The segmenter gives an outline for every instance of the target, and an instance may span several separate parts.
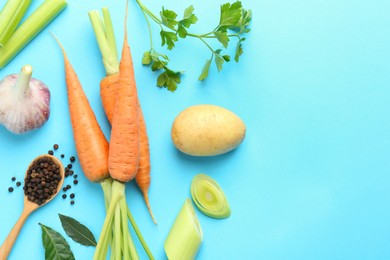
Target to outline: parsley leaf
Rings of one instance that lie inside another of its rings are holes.
[[[235,58],[234,58],[237,63],[239,61],[239,57],[243,54],[242,43],[245,39],[246,38],[241,38],[238,42],[236,48],[235,54]]]
[[[174,29],[178,22],[176,20],[177,15],[174,11],[168,10],[167,10],[163,8],[160,14],[162,20],[162,24],[166,26],[171,29]]]
[[[204,66],[201,74],[198,79],[198,80],[202,81],[207,78],[210,67],[212,61],[212,57],[211,59],[207,60]]]
[[[166,43],[168,50],[169,50],[173,49],[175,46],[175,42],[179,41],[178,40],[177,35],[175,33],[166,31],[165,30],[161,30],[160,34],[162,41],[162,45],[163,47]]]
[[[223,63],[225,62],[224,58],[220,55],[221,49],[220,49],[216,51],[215,54],[215,63],[217,67],[219,73],[222,69]]]
[[[194,8],[192,5],[185,9],[183,18],[180,22],[184,27],[188,28],[193,24],[195,24],[198,20],[198,19],[194,13],[193,14]]]
[[[194,8],[192,5],[185,9],[183,19],[178,22],[178,29],[177,27],[178,34],[181,38],[185,38],[187,36],[187,32],[186,28],[189,28],[191,25],[196,23],[198,19],[193,13],[194,9]]]
[[[231,28],[229,27],[239,26],[239,22],[242,15],[242,5],[240,1],[236,2],[232,4],[228,3],[222,5],[221,8],[221,13],[219,27],[224,27]]]
[[[214,34],[219,42],[222,43],[225,48],[229,47],[228,46],[229,40],[229,38],[226,31],[217,31],[215,32],[214,33]]]
[[[177,88],[177,84],[181,82],[180,76],[181,74],[181,72],[176,72],[164,67],[164,72],[161,73],[158,77],[157,82],[157,86],[167,88],[169,91],[174,92]]]
[[[144,52],[142,60],[142,64],[145,65],[150,65],[152,63],[152,59],[151,56],[150,51],[145,51],[147,52]]]
[[[230,62],[231,58],[230,59],[230,55],[224,55],[222,56],[223,58],[226,62]]]
[[[164,68],[164,65],[165,67],[168,63],[166,61],[156,60],[158,61],[153,61],[152,65],[151,66],[151,70],[154,71],[160,70]]]
[[[184,10],[182,19],[178,18],[177,12],[163,8],[160,12],[161,20],[149,10],[146,6],[142,4],[142,0],[136,1],[146,18],[149,24],[149,19],[160,26],[161,46],[166,46],[168,50],[172,50],[180,39],[190,37],[199,39],[211,52],[211,58],[206,60],[201,73],[198,79],[202,81],[207,78],[213,61],[216,65],[218,72],[221,71],[225,62],[230,62],[233,58],[237,63],[243,53],[243,48],[244,34],[249,33],[251,28],[249,28],[252,18],[252,13],[250,9],[244,9],[240,0],[233,0],[236,2],[222,4],[220,7],[220,17],[218,25],[210,31],[203,33],[198,33],[189,32],[189,28],[198,21],[198,17],[194,13],[194,7],[191,5]],[[142,63],[151,67],[152,71],[162,70],[159,75],[157,81],[157,87],[166,88],[170,91],[175,91],[179,83],[182,72],[174,71],[167,67],[169,61],[168,56],[157,52],[154,50],[151,36],[152,32],[150,26],[148,26],[151,42],[151,48],[149,52],[145,52],[142,59]],[[222,54],[222,50],[228,51],[229,45],[234,39],[235,45],[234,55]],[[219,49],[214,49],[211,40],[222,45]]]
[[[245,33],[249,33],[250,32],[250,28],[248,28],[249,25],[252,19],[252,14],[251,10],[247,10],[243,9],[242,12],[242,14],[237,26],[230,27],[229,29],[231,29],[235,31],[239,34]]]

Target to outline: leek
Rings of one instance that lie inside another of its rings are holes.
[[[27,18],[16,30],[8,41],[6,45],[0,48],[0,69],[4,67],[9,62],[40,32],[67,6],[66,0],[46,0],[38,9],[34,11],[32,15]]]
[[[193,179],[191,185],[191,195],[195,204],[198,208],[201,211],[207,216],[219,219],[226,218],[230,216],[231,212],[229,204],[223,191],[216,181],[210,177],[204,174],[197,174]]]
[[[19,23],[23,18],[32,1],[33,0],[9,0],[4,7],[0,15],[0,47],[3,47],[14,32]]]
[[[168,259],[173,260],[195,259],[195,257],[200,247],[203,240],[203,233],[195,211],[190,199],[186,199],[186,200],[175,220],[165,241],[164,246],[165,251]]]

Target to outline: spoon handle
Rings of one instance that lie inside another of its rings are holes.
[[[0,249],[0,260],[6,260],[13,246],[22,227],[25,222],[25,221],[32,211],[28,208],[24,208],[19,218],[3,243]]]

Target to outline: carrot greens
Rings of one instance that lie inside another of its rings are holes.
[[[150,49],[144,53],[142,61],[144,65],[150,66],[152,71],[164,70],[158,77],[157,82],[157,86],[167,89],[172,92],[176,90],[179,83],[182,72],[173,70],[168,67],[169,59],[167,55],[157,51],[154,46],[151,25],[151,21],[157,24],[160,28],[161,45],[166,46],[168,50],[172,50],[180,39],[191,37],[198,39],[210,50],[211,54],[210,58],[206,60],[206,62],[199,77],[201,81],[207,78],[211,64],[214,61],[218,71],[221,71],[224,63],[231,60],[230,54],[225,54],[231,40],[235,38],[236,42],[234,57],[234,61],[238,62],[240,57],[243,53],[243,49],[242,44],[245,39],[245,35],[250,31],[249,27],[252,15],[251,10],[245,10],[239,0],[231,4],[227,3],[221,5],[220,12],[220,19],[218,24],[213,30],[201,34],[197,34],[189,32],[190,27],[196,23],[198,19],[194,12],[194,8],[192,5],[185,9],[182,18],[178,18],[178,14],[171,10],[162,7],[159,17],[151,12],[140,0],[136,0],[144,16],[148,26],[150,41]],[[223,46],[216,48],[213,47],[210,41],[216,41]]]

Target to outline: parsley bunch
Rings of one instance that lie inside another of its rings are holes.
[[[190,37],[198,38],[211,52],[211,57],[206,61],[198,80],[203,80],[207,78],[211,64],[214,61],[218,71],[221,71],[224,63],[231,60],[230,55],[224,53],[228,47],[232,38],[236,40],[234,59],[237,63],[240,57],[243,53],[242,43],[245,39],[244,35],[250,31],[249,27],[252,15],[251,10],[243,9],[241,2],[237,1],[231,4],[227,3],[221,5],[219,23],[212,31],[202,34],[194,34],[189,32],[190,27],[196,23],[198,19],[194,13],[194,8],[192,5],[185,9],[182,18],[178,18],[178,14],[171,10],[165,9],[163,6],[159,17],[152,13],[140,0],[136,0],[146,20],[148,26],[150,41],[150,49],[144,53],[142,61],[144,65],[150,66],[152,71],[162,71],[157,80],[157,86],[165,88],[172,92],[176,90],[179,83],[182,72],[173,70],[168,67],[169,59],[167,55],[159,52],[154,48],[150,20],[156,23],[160,28],[161,45],[166,46],[168,50],[172,50],[180,39],[184,39]],[[218,41],[222,46],[215,50],[209,43],[209,41]]]

